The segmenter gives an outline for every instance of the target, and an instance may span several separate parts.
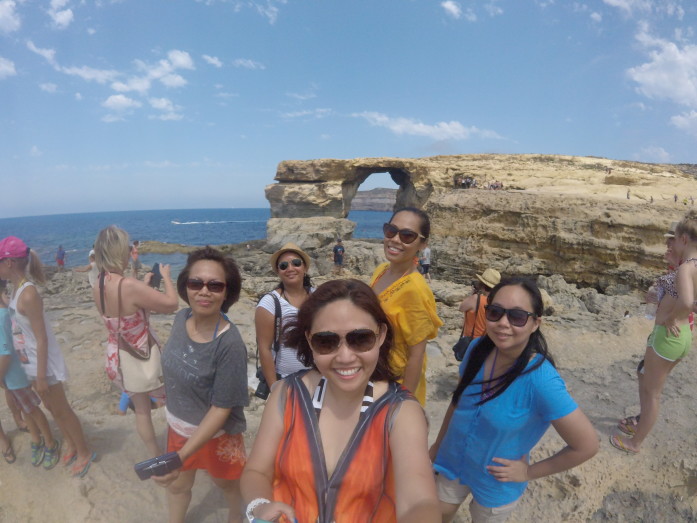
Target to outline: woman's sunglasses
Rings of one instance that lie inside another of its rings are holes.
[[[190,278],[186,280],[186,285],[187,289],[194,291],[199,291],[205,286],[212,293],[220,293],[225,290],[226,284],[223,282],[213,280],[206,282],[200,279],[194,278]]]
[[[529,317],[536,317],[536,314],[519,309],[506,309],[498,305],[487,305],[485,308],[485,316],[488,321],[497,322],[505,315],[506,315],[510,324],[517,327],[522,327],[526,325]]]
[[[420,234],[409,229],[399,229],[394,225],[390,223],[385,223],[383,226],[383,233],[386,238],[390,239],[394,237],[398,234],[400,241],[404,244],[411,244],[418,238],[426,239]]]
[[[295,258],[291,260],[290,259],[290,263],[287,261],[283,261],[278,264],[278,269],[282,271],[285,271],[290,265],[291,263],[293,267],[298,267],[302,266],[303,262],[300,258]]]
[[[366,352],[372,349],[375,345],[379,334],[369,329],[357,329],[349,332],[343,337],[336,333],[327,331],[319,332],[310,335],[308,340],[312,350],[322,355],[330,354],[338,349],[341,343],[342,339],[344,339],[348,347],[355,352]]]

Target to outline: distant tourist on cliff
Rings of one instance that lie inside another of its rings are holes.
[[[343,273],[343,268],[345,248],[343,247],[341,238],[336,239],[336,244],[333,248],[333,261],[334,263],[333,274],[339,275]]]
[[[65,264],[66,251],[64,250],[62,245],[59,245],[58,249],[57,250],[55,260],[59,271],[63,271]]]
[[[142,265],[139,259],[139,250],[138,252],[139,244],[139,240],[134,240],[130,250],[131,264],[133,274],[132,274],[134,278],[138,279],[138,272]]]
[[[390,356],[390,364],[399,381],[418,398],[421,404],[425,405],[426,395],[426,381],[425,377],[427,364],[426,347],[428,340],[436,338],[439,328],[443,323],[437,315],[435,300],[433,293],[423,277],[416,269],[414,259],[418,251],[426,247],[430,233],[430,221],[428,215],[422,210],[410,207],[396,211],[388,222],[383,225],[384,240],[383,241],[386,262],[377,267],[372,276],[370,284],[377,296],[394,329],[394,341]]]
[[[678,199],[678,195],[676,194],[674,194],[674,203],[677,203]]]
[[[422,269],[422,273],[427,280],[431,283],[432,281],[430,273],[431,259],[431,250],[428,245],[421,251],[420,262]]]

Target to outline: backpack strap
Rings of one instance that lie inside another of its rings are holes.
[[[274,339],[272,347],[272,350],[274,354],[274,360],[280,349],[280,338],[281,334],[282,314],[281,305],[279,299],[274,292],[269,293],[274,301],[275,316],[274,331]]]

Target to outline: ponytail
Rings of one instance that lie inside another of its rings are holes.
[[[27,272],[31,280],[35,283],[44,284],[46,280],[42,264],[38,255],[34,250],[28,248],[28,254],[27,258],[23,258],[25,265],[25,272]]]

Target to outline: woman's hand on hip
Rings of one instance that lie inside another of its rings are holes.
[[[528,471],[528,462],[527,455],[523,455],[519,460],[510,460],[502,458],[492,458],[493,461],[502,465],[491,465],[487,466],[487,470],[499,481],[504,482],[524,482],[529,480]]]

